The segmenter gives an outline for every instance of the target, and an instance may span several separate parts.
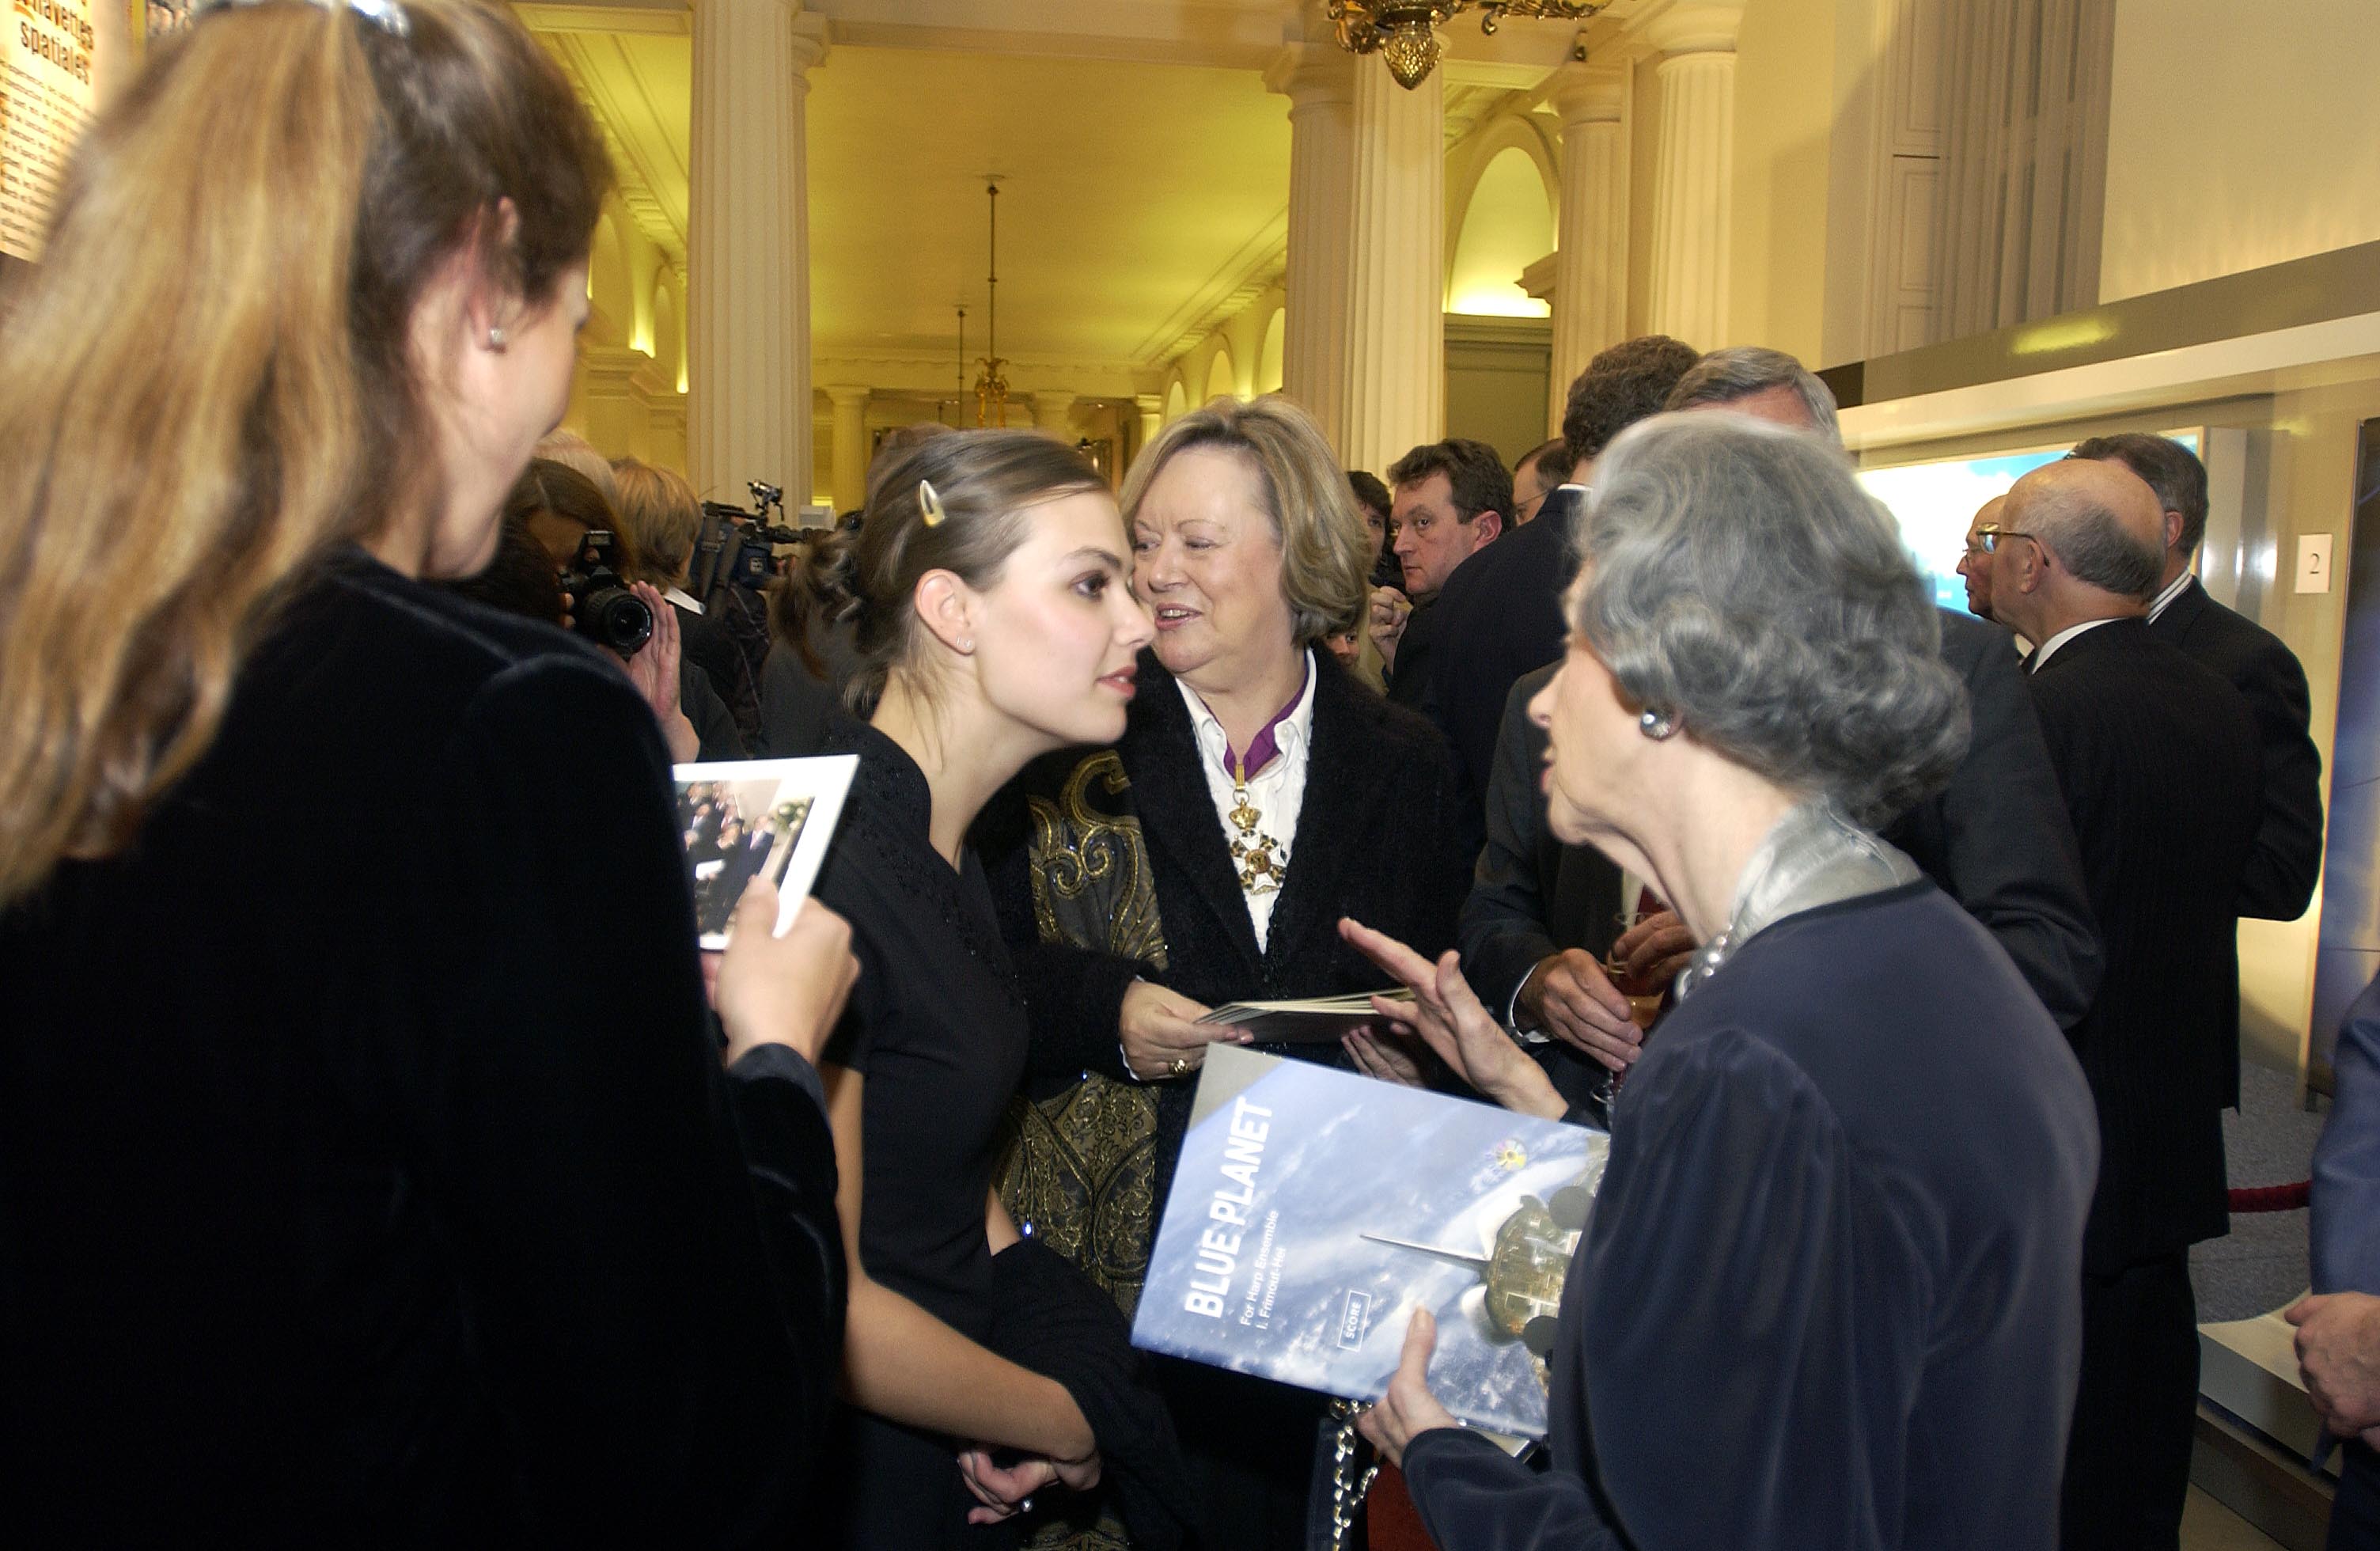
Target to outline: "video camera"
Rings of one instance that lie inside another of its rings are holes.
[[[655,623],[652,610],[627,588],[613,565],[614,536],[608,530],[597,529],[588,531],[575,558],[577,563],[559,576],[559,585],[565,597],[576,631],[625,658],[636,654],[651,636]]]
[[[698,540],[692,575],[700,582],[706,601],[722,587],[736,585],[755,592],[765,590],[773,575],[773,546],[799,541],[803,534],[783,524],[783,488],[756,479],[747,482],[754,503],[751,511],[722,503],[703,501],[704,529]],[[778,521],[769,520],[772,511]]]

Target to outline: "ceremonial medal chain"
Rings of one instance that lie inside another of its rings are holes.
[[[1230,849],[1245,892],[1253,896],[1278,891],[1286,868],[1281,842],[1257,829],[1262,815],[1248,799],[1244,759],[1235,761],[1232,771],[1234,805],[1226,817],[1238,833],[1231,839]]]

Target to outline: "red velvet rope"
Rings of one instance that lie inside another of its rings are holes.
[[[2274,1212],[2306,1208],[2310,1198],[2310,1180],[2292,1183],[2265,1187],[2229,1190],[2228,1210],[2234,1214]]]

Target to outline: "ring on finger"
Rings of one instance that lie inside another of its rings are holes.
[[[1178,1056],[1172,1060],[1167,1069],[1169,1075],[1175,1078],[1187,1077],[1196,1068],[1195,1064],[1186,1057]]]

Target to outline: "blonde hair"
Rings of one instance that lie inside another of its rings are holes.
[[[441,487],[418,382],[412,323],[421,294],[456,261],[535,306],[586,252],[610,170],[597,132],[558,70],[504,8],[478,0],[406,0],[402,38],[346,8],[277,3],[215,11],[152,47],[141,71],[85,135],[61,188],[44,261],[16,276],[0,316],[0,903],[36,890],[63,858],[107,856],[128,844],[148,809],[212,742],[240,669],[285,602],[338,545],[369,539]],[[500,200],[517,217],[500,231]]]
[[[1172,457],[1196,447],[1221,447],[1240,454],[1257,473],[1282,557],[1281,583],[1292,613],[1294,640],[1305,646],[1356,624],[1365,613],[1375,546],[1365,526],[1349,480],[1318,428],[1301,408],[1273,394],[1250,402],[1220,399],[1169,424],[1133,464],[1123,488],[1120,506],[1129,527],[1148,488]]]
[[[566,466],[587,479],[601,493],[608,506],[617,509],[620,502],[613,464],[582,436],[572,430],[557,429],[540,439],[533,451],[533,457]]]
[[[639,556],[639,578],[662,588],[683,583],[700,531],[703,512],[690,483],[674,471],[626,456],[610,466],[617,492],[615,506],[621,528]]]

